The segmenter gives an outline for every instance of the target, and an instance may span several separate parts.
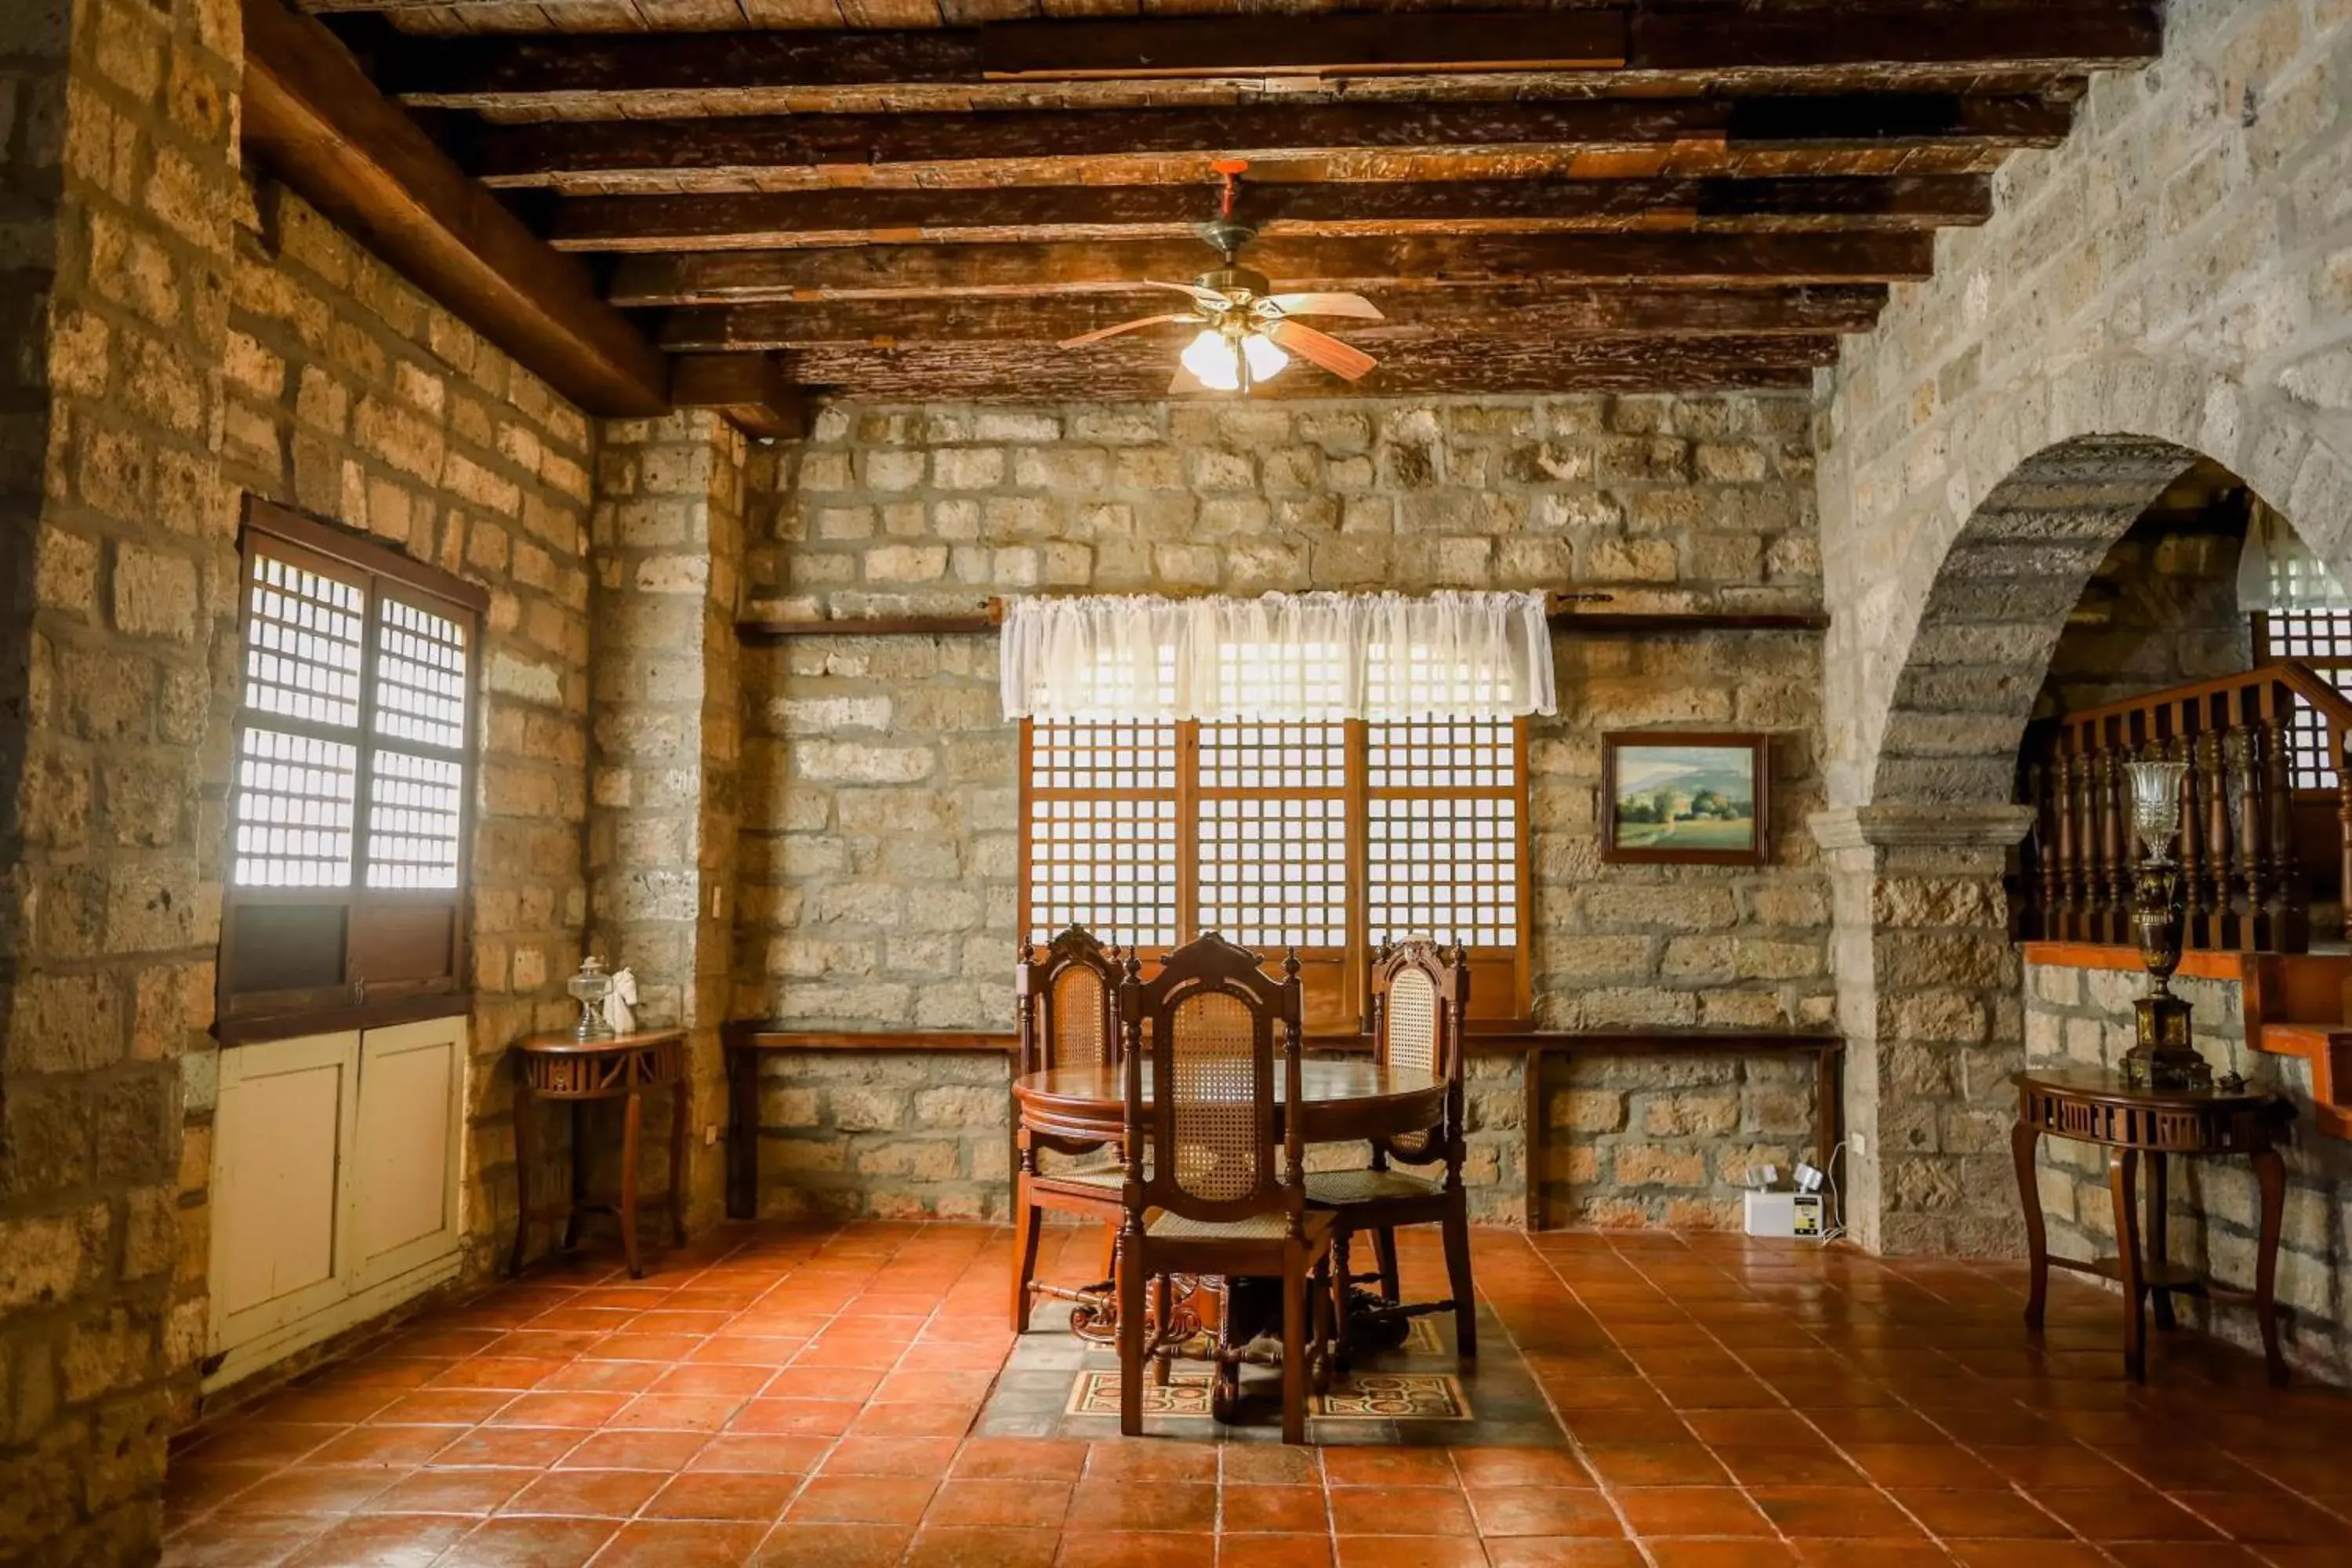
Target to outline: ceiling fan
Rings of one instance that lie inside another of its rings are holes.
[[[1165,324],[1198,324],[1201,329],[1183,351],[1170,392],[1223,391],[1244,394],[1282,373],[1294,354],[1351,382],[1375,369],[1374,358],[1295,318],[1319,315],[1381,321],[1383,312],[1360,295],[1344,292],[1274,293],[1265,276],[1238,265],[1235,258],[1256,232],[1234,216],[1239,179],[1247,163],[1228,159],[1212,164],[1223,180],[1219,217],[1199,226],[1202,237],[1221,253],[1225,265],[1185,284],[1147,279],[1146,285],[1189,295],[1192,309],[1134,320],[1065,340],[1057,346],[1073,349],[1128,332]]]

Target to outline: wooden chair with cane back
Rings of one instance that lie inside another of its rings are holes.
[[[1119,1048],[1116,1005],[1120,973],[1116,958],[1086,929],[1073,924],[1040,950],[1024,942],[1016,968],[1017,1076],[1068,1068],[1117,1067]],[[1097,1311],[1107,1303],[1097,1294],[1038,1284],[1034,1277],[1044,1214],[1051,1209],[1105,1226],[1103,1279],[1108,1282],[1122,1212],[1123,1164],[1105,1143],[1076,1141],[1031,1131],[1015,1110],[1013,1210],[1016,1254],[1011,1304],[1013,1331],[1024,1332],[1040,1295],[1072,1300],[1084,1311]]]
[[[1459,1356],[1476,1355],[1475,1306],[1465,1194],[1462,1175],[1465,1111],[1464,1026],[1469,996],[1469,969],[1460,946],[1449,950],[1426,938],[1411,938],[1386,946],[1376,957],[1372,973],[1375,1057],[1386,1068],[1424,1071],[1446,1083],[1442,1123],[1409,1136],[1373,1141],[1368,1169],[1312,1173],[1305,1184],[1309,1203],[1335,1216],[1332,1276],[1339,1359],[1349,1354],[1350,1331],[1369,1327],[1369,1320],[1453,1311]],[[1394,1233],[1401,1226],[1423,1224],[1441,1226],[1450,1296],[1444,1301],[1407,1304],[1402,1300]],[[1367,1314],[1350,1308],[1349,1242],[1361,1234],[1371,1237],[1383,1307]]]
[[[1167,1306],[1170,1276],[1269,1279],[1280,1280],[1284,1441],[1304,1442],[1309,1381],[1319,1384],[1328,1336],[1327,1268],[1333,1219],[1305,1203],[1302,993],[1296,953],[1286,956],[1279,983],[1265,976],[1255,955],[1211,932],[1172,952],[1149,984],[1130,956],[1119,995],[1118,1018],[1125,1036],[1125,1180],[1118,1266],[1118,1342],[1121,1370],[1121,1431],[1131,1436],[1142,1432],[1142,1384],[1148,1361],[1164,1380],[1176,1333]],[[1238,1394],[1241,1347],[1214,1351],[1216,1405],[1228,1411]],[[1160,1303],[1147,1338],[1146,1282]]]

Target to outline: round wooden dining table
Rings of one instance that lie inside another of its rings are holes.
[[[1442,1121],[1446,1084],[1429,1071],[1378,1065],[1369,1058],[1305,1059],[1300,1071],[1304,1116],[1300,1137],[1307,1143],[1340,1142],[1403,1135],[1431,1128]],[[1066,1067],[1017,1076],[1012,1087],[1023,1125],[1034,1132],[1087,1142],[1115,1142],[1124,1135],[1126,1076],[1121,1067]],[[1278,1067],[1274,1076],[1277,1136],[1286,1136],[1286,1073]],[[1153,1089],[1148,1063],[1142,1089],[1148,1105]]]
[[[1365,1058],[1305,1060],[1301,1063],[1302,1140],[1309,1144],[1351,1142],[1410,1134],[1438,1125],[1444,1114],[1446,1081],[1425,1070],[1387,1067]],[[1088,1142],[1118,1142],[1125,1132],[1125,1071],[1118,1066],[1054,1068],[1014,1077],[1013,1089],[1022,1126],[1030,1131]],[[1109,1279],[1077,1289],[1070,1327],[1081,1339],[1108,1343],[1117,1330]],[[1236,1328],[1225,1283],[1178,1279],[1175,1307],[1181,1321],[1200,1321],[1189,1301],[1197,1284],[1212,1283],[1220,1301],[1215,1333],[1230,1351],[1236,1334],[1245,1341],[1248,1331]],[[1286,1072],[1278,1065],[1274,1077],[1277,1138],[1287,1136]],[[1142,1087],[1148,1107],[1152,1094],[1151,1073],[1147,1060]]]

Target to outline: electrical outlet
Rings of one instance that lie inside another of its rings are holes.
[[[1853,1153],[1858,1157],[1866,1153],[1867,1149],[1865,1134],[1855,1132],[1849,1135],[1848,1142]]]
[[[718,1143],[720,1130],[718,1123],[706,1124],[703,1140],[706,1147],[714,1146]]]

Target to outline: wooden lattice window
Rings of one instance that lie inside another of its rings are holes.
[[[1509,721],[1426,720],[1403,722],[1024,722],[1021,835],[1022,930],[1039,943],[1073,922],[1151,958],[1200,931],[1213,931],[1270,955],[1295,945],[1301,957],[1309,1027],[1327,1034],[1361,1027],[1373,946],[1414,933],[1468,943],[1474,968],[1474,1012],[1482,1018],[1523,1023],[1528,1011],[1528,808],[1523,727]]]
[[[2256,612],[2251,616],[2253,664],[2257,667],[2280,660],[2294,660],[2311,668],[2347,695],[2352,695],[2352,609]],[[2338,781],[2337,770],[2329,753],[2326,726],[2321,715],[2307,703],[2297,700],[2287,734],[2292,788],[2336,790]]]
[[[265,502],[249,500],[243,541],[239,687],[218,989],[224,1038],[342,1028],[448,1009],[464,988],[466,889],[475,763],[471,692],[485,595],[460,580]]]

